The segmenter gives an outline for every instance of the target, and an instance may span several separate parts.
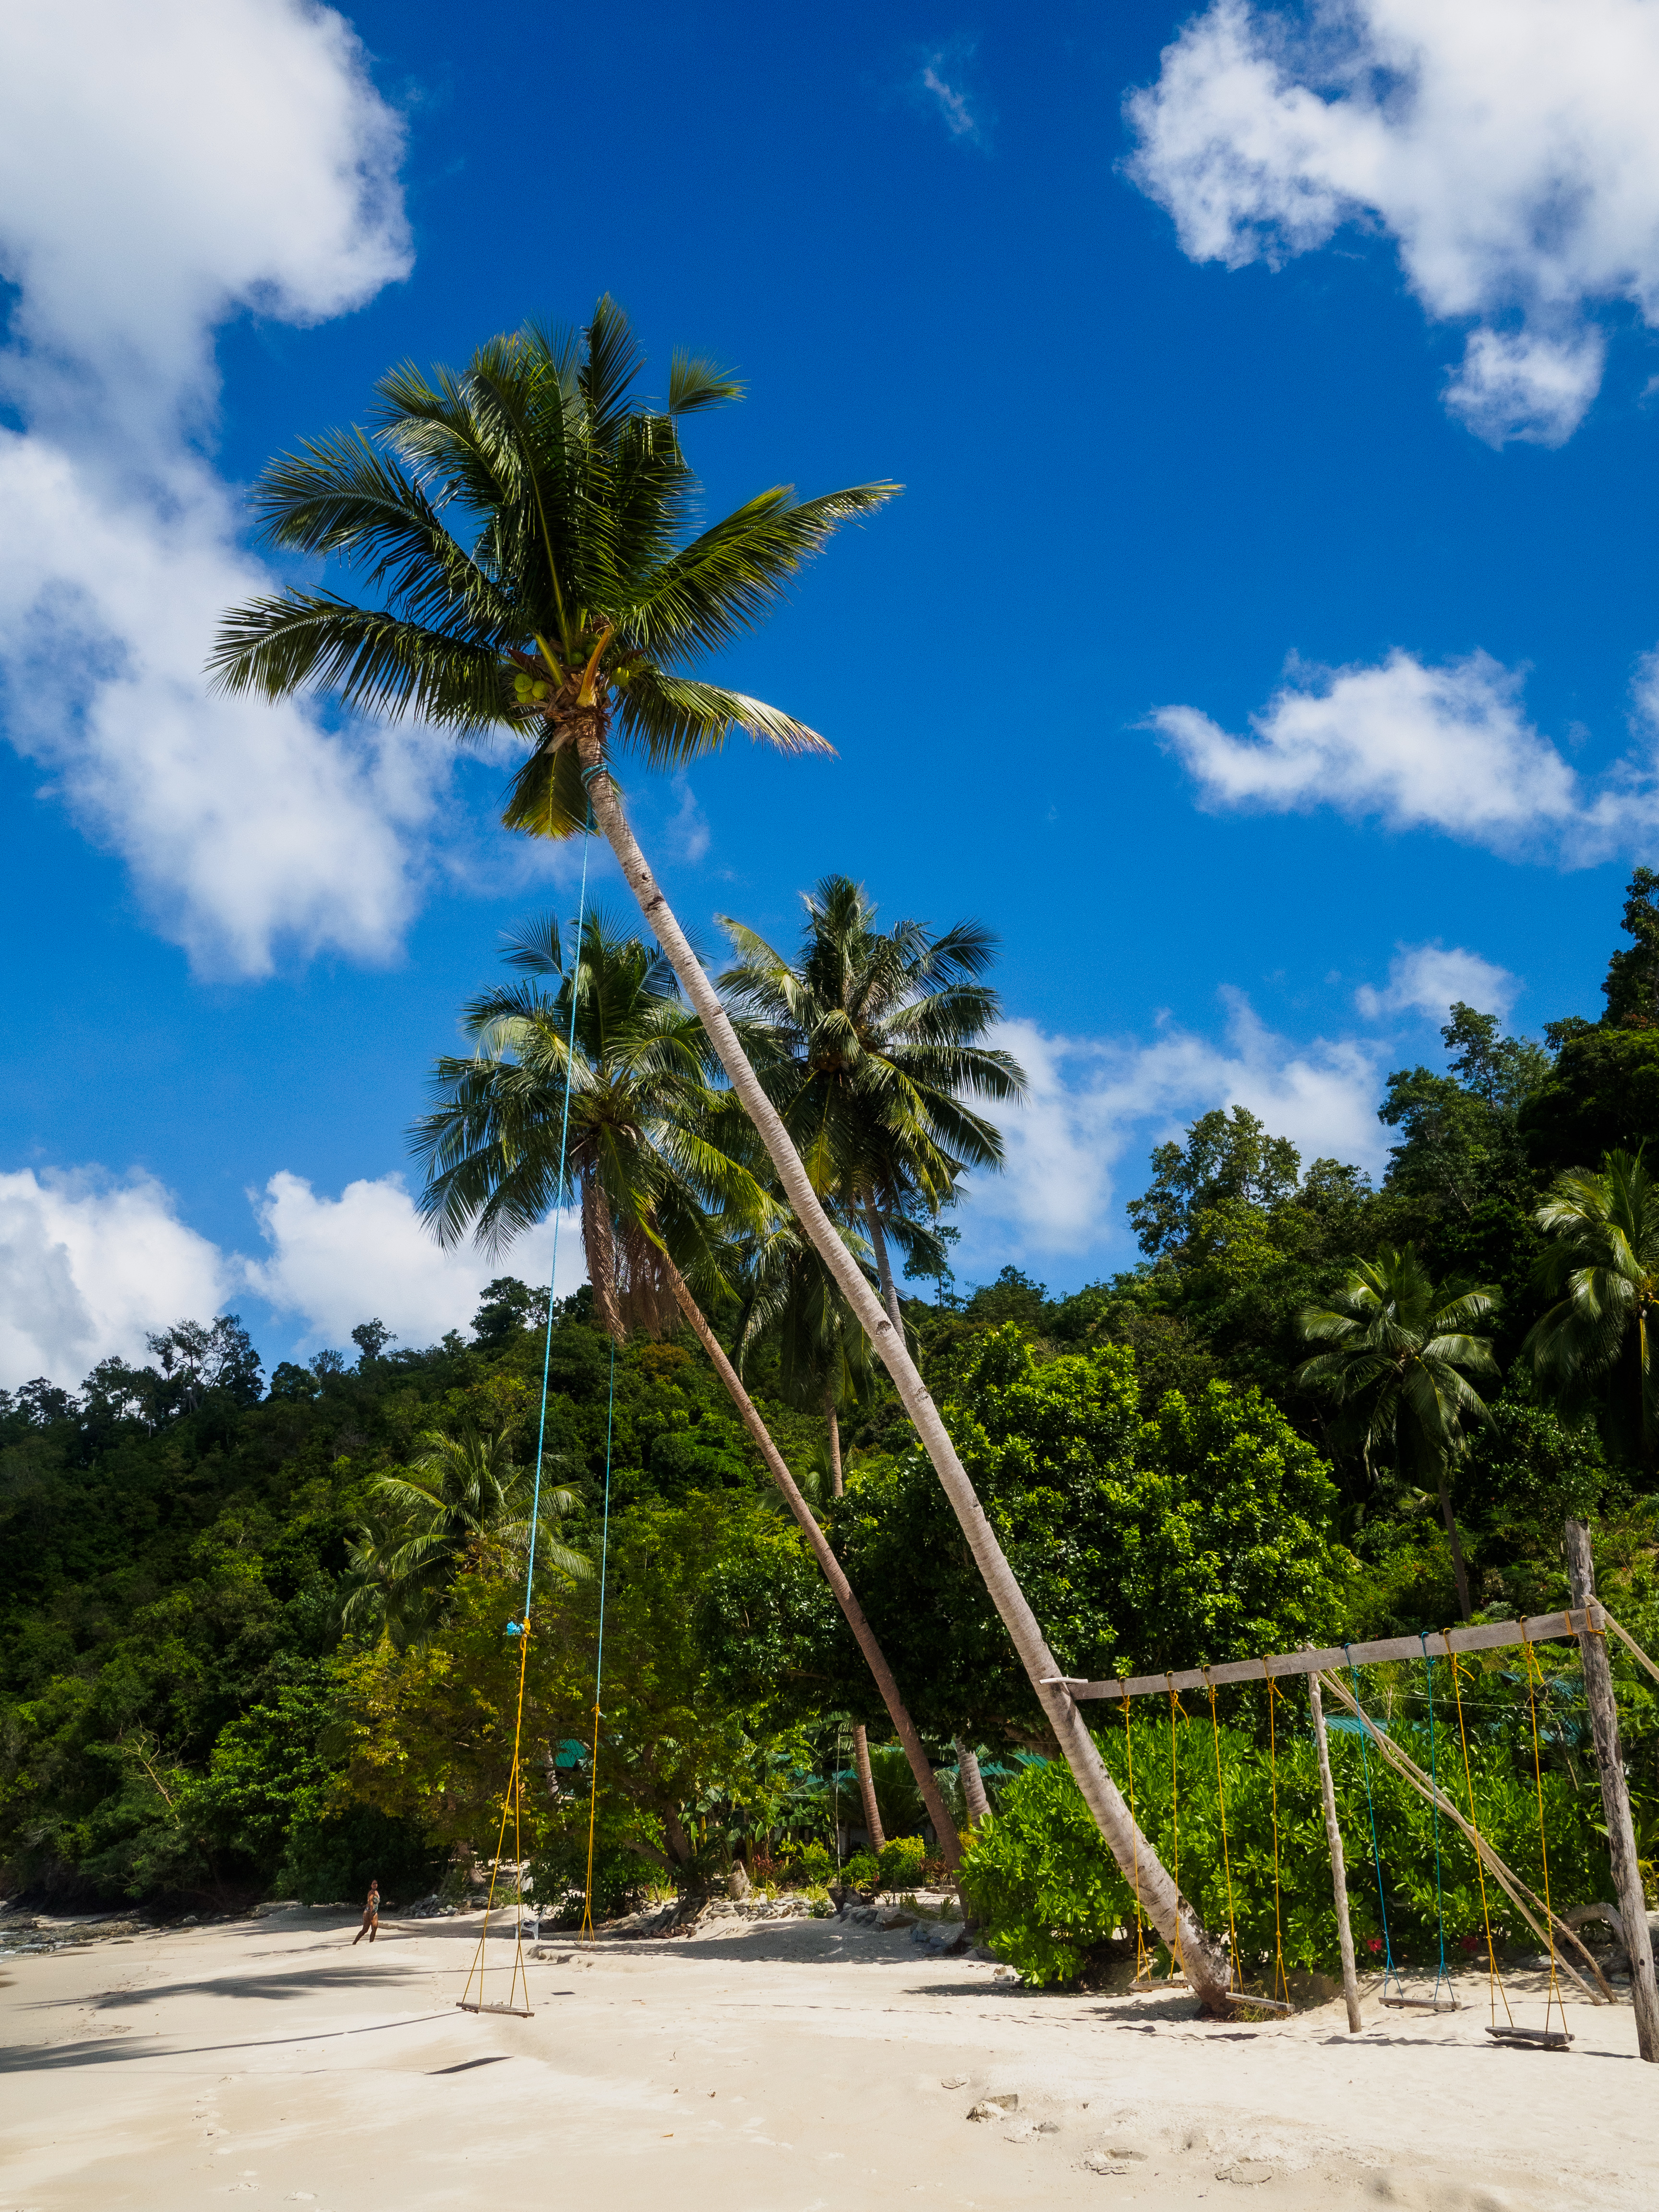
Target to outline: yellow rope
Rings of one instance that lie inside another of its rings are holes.
[[[1535,1651],[1522,1626],[1522,1637],[1527,1670],[1530,1722],[1534,1746],[1535,1781],[1539,1813],[1544,1905],[1550,1957],[1550,1982],[1547,1996],[1545,2031],[1547,2035],[1552,2001],[1561,2014],[1562,2033],[1566,2033],[1565,2007],[1559,1984],[1553,1910],[1551,1904],[1545,1808],[1541,1781],[1541,1756],[1537,1721],[1534,1678],[1541,1680],[1541,1670],[1538,1669]]]
[[[1502,1994],[1507,2018],[1513,2026],[1513,2015],[1496,1960],[1480,1839],[1480,1832],[1464,1717],[1461,1699],[1461,1670],[1457,1655],[1449,1649],[1468,1800],[1470,1825],[1475,1835],[1475,1863],[1482,1907],[1483,1923],[1489,1961],[1489,2002],[1492,2021],[1495,2026],[1497,1996]]]
[[[1171,1784],[1172,1793],[1172,1836],[1171,1875],[1176,1892],[1175,1932],[1170,1946],[1171,1965],[1170,1980],[1184,1977],[1185,1971],[1181,1946],[1178,1806],[1178,1783],[1176,1717],[1178,1711],[1184,1716],[1171,1676],[1166,1675],[1170,1706]]]
[[[1215,1689],[1209,1679],[1208,1668],[1203,1670],[1211,1707],[1220,1822],[1226,1882],[1232,1978],[1235,1987],[1242,1983],[1236,1926],[1220,1753]]]
[[[594,1731],[591,1769],[590,1818],[585,1895],[584,1915],[579,1935],[592,1939],[594,1934],[592,1917],[592,1881],[595,1841],[598,1755],[600,1724],[600,1708],[597,1702],[594,1708]]]
[[[1275,1919],[1275,1996],[1288,2004],[1289,1997],[1287,1978],[1282,1954],[1282,1924],[1279,1826],[1276,1756],[1276,1735],[1274,1705],[1278,1693],[1264,1659],[1262,1662],[1267,1689],[1270,1735],[1270,1761]]]
[[[1127,1694],[1123,1699],[1129,1807],[1132,1823],[1136,1944],[1137,1948],[1135,1981],[1151,1978],[1145,1943],[1139,1863],[1139,1834],[1136,1815],[1133,1762],[1133,1739],[1131,1722],[1131,1700]]]
[[[522,1970],[522,1862],[518,1812],[520,1799],[520,1746],[529,1633],[527,1624],[520,1633],[520,1662],[512,1764],[507,1790],[504,1799],[483,1927],[475,1958],[469,1970],[461,2002],[467,2002],[475,1973],[479,1984],[478,2002],[483,2003],[484,1990],[483,1973],[485,1947],[509,1813],[514,1817],[519,1908],[514,1974],[508,1995],[511,2002]]]

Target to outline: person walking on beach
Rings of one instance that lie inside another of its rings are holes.
[[[362,1924],[357,1935],[353,1940],[353,1948],[366,1933],[373,1944],[377,1933],[380,1898],[378,1880],[372,1880],[365,1903]]]

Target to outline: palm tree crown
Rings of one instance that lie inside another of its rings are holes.
[[[532,324],[478,348],[464,371],[401,366],[380,380],[373,429],[334,433],[270,464],[253,494],[267,542],[285,551],[328,559],[363,580],[366,605],[329,589],[292,587],[233,609],[222,620],[211,665],[222,687],[279,697],[308,685],[377,715],[413,714],[467,738],[507,732],[530,744],[505,816],[510,825],[561,836],[588,819],[574,741],[615,732],[655,765],[673,765],[720,745],[735,728],[787,750],[830,750],[823,738],[783,713],[688,672],[765,616],[799,568],[842,522],[870,512],[899,489],[881,482],[803,501],[773,487],[699,533],[690,530],[699,487],[679,445],[680,418],[741,397],[742,386],[704,360],[674,356],[665,404],[641,402],[633,392],[644,356],[622,309],[603,297],[584,333]]]
[[[970,1167],[997,1168],[1004,1154],[997,1127],[963,1102],[966,1092],[1000,1102],[1024,1097],[1024,1074],[1012,1055],[981,1042],[1000,1012],[998,994],[981,981],[994,955],[995,937],[975,922],[961,922],[937,935],[908,919],[883,933],[863,888],[845,876],[828,875],[805,899],[806,918],[799,958],[792,961],[746,927],[722,916],[738,957],[720,986],[745,1024],[762,1075],[817,1189],[863,1215],[887,1289],[884,1235],[892,1234],[908,1250],[929,1244],[916,1217],[933,1215],[955,1194],[957,1178]]]
[[[1558,1299],[1530,1331],[1522,1348],[1545,1378],[1571,1389],[1613,1369],[1628,1346],[1633,1348],[1643,1458],[1652,1467],[1656,1429],[1651,1334],[1659,1304],[1659,1191],[1641,1156],[1617,1150],[1607,1154],[1601,1172],[1579,1170],[1561,1175],[1534,1216],[1537,1225],[1553,1242],[1540,1261],[1540,1281]]]
[[[350,1583],[343,1613],[347,1626],[384,1626],[399,1644],[419,1639],[437,1625],[447,1589],[470,1555],[492,1551],[522,1555],[530,1543],[529,1483],[515,1456],[514,1428],[423,1432],[408,1474],[377,1477],[374,1493],[389,1511],[390,1527],[383,1532],[363,1528],[348,1546]],[[592,1572],[586,1556],[564,1545],[552,1532],[557,1522],[576,1510],[577,1497],[566,1487],[544,1488],[537,1539],[538,1562],[579,1580]]]
[[[1450,1542],[1460,1602],[1465,1619],[1471,1612],[1467,1572],[1449,1494],[1449,1468],[1463,1446],[1466,1423],[1489,1419],[1486,1404],[1468,1377],[1495,1381],[1499,1372],[1489,1342],[1474,1329],[1495,1313],[1501,1296],[1493,1286],[1432,1282],[1413,1245],[1355,1266],[1326,1308],[1307,1307],[1297,1316],[1304,1338],[1334,1347],[1307,1359],[1297,1371],[1299,1382],[1363,1413],[1366,1450],[1386,1442],[1401,1462],[1434,1480]]]
[[[447,1243],[471,1233],[492,1250],[570,1200],[579,1202],[590,1279],[601,1322],[617,1337],[633,1325],[659,1334],[675,1317],[675,1299],[662,1280],[655,1254],[665,1243],[691,1274],[719,1279],[718,1218],[763,1222],[773,1208],[752,1176],[715,1140],[734,1109],[708,1082],[710,1053],[704,1030],[684,1006],[665,957],[592,911],[569,960],[556,921],[547,916],[511,938],[507,957],[527,979],[482,994],[465,1007],[463,1027],[477,1045],[471,1056],[440,1058],[432,1080],[440,1104],[415,1125],[411,1145],[428,1170],[420,1208]]]

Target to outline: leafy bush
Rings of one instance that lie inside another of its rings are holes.
[[[843,1864],[842,1877],[844,1883],[860,1890],[874,1889],[880,1879],[880,1866],[876,1856],[867,1850],[852,1855]]]
[[[1336,1969],[1339,1954],[1316,1753],[1310,1728],[1279,1711],[1277,1756],[1279,1934],[1275,1932],[1273,1779],[1266,1746],[1235,1726],[1218,1729],[1222,1793],[1217,1791],[1216,1742],[1205,1716],[1176,1724],[1176,1797],[1172,1797],[1170,1722],[1135,1719],[1133,1802],[1141,1829],[1210,1929],[1235,1923],[1245,1980],[1270,1977],[1277,1939],[1287,1968]],[[1113,1930],[1122,1927],[1133,1941],[1135,1887],[1117,1868],[1064,1764],[1032,1765],[1006,1792],[1002,1808],[968,1840],[962,1879],[990,1948],[1036,1985],[1074,1983],[1097,1971],[1114,1955]],[[1369,1763],[1389,1941],[1396,1962],[1431,1972],[1438,1954],[1433,1809],[1372,1753]],[[1543,1889],[1537,1798],[1527,1738],[1523,1764],[1512,1708],[1494,1724],[1484,1685],[1469,1747],[1479,1826],[1500,1855],[1535,1892]],[[1362,1960],[1382,1964],[1383,1938],[1359,1737],[1333,1732],[1331,1757],[1347,1864],[1351,1920]],[[1600,1796],[1576,1794],[1565,1774],[1544,1773],[1551,1890],[1557,1906],[1609,1894],[1606,1845],[1594,1826]],[[1481,1901],[1472,1846],[1443,1818],[1440,1836],[1445,1937],[1449,1957],[1483,1947]],[[1460,1804],[1465,1796],[1455,1726],[1443,1727],[1437,1702],[1437,1756],[1442,1784]],[[1535,1940],[1490,1880],[1486,1889],[1495,1936]],[[1108,1769],[1127,1796],[1126,1741],[1121,1728],[1098,1738]],[[1431,1753],[1425,1729],[1397,1722],[1392,1733],[1425,1771]]]
[[[927,1848],[921,1837],[902,1837],[890,1839],[884,1844],[878,1860],[879,1887],[895,1892],[915,1887],[921,1881]]]

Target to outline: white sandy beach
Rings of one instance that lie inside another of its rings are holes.
[[[1437,2017],[1384,2013],[1368,2002],[1364,2033],[1350,2037],[1339,2005],[1263,2027],[1199,2022],[1190,1999],[1036,1996],[976,1963],[927,1958],[904,1936],[821,1922],[732,1923],[682,1939],[550,1947],[529,1969],[532,2021],[456,2010],[480,1917],[383,1923],[379,1943],[349,1948],[356,1919],[330,1909],[279,1908],[258,1918],[1,1958],[0,2212],[180,2211],[244,2197],[337,2212],[565,2205],[629,2212],[868,2212],[868,2207],[1256,2203],[1264,2209],[1398,2205],[1433,2212],[1613,2212],[1659,2201],[1659,2070],[1638,2063],[1630,2009],[1569,2006],[1574,2046],[1564,2053],[1496,2047],[1485,2035],[1485,1983],[1464,1985],[1469,2010]],[[491,1940],[491,1998],[504,1997],[512,1940]],[[1538,1977],[1512,1984],[1519,2019],[1542,2019]],[[1004,2119],[970,2121],[971,2105],[1012,2091],[1019,2103]]]

